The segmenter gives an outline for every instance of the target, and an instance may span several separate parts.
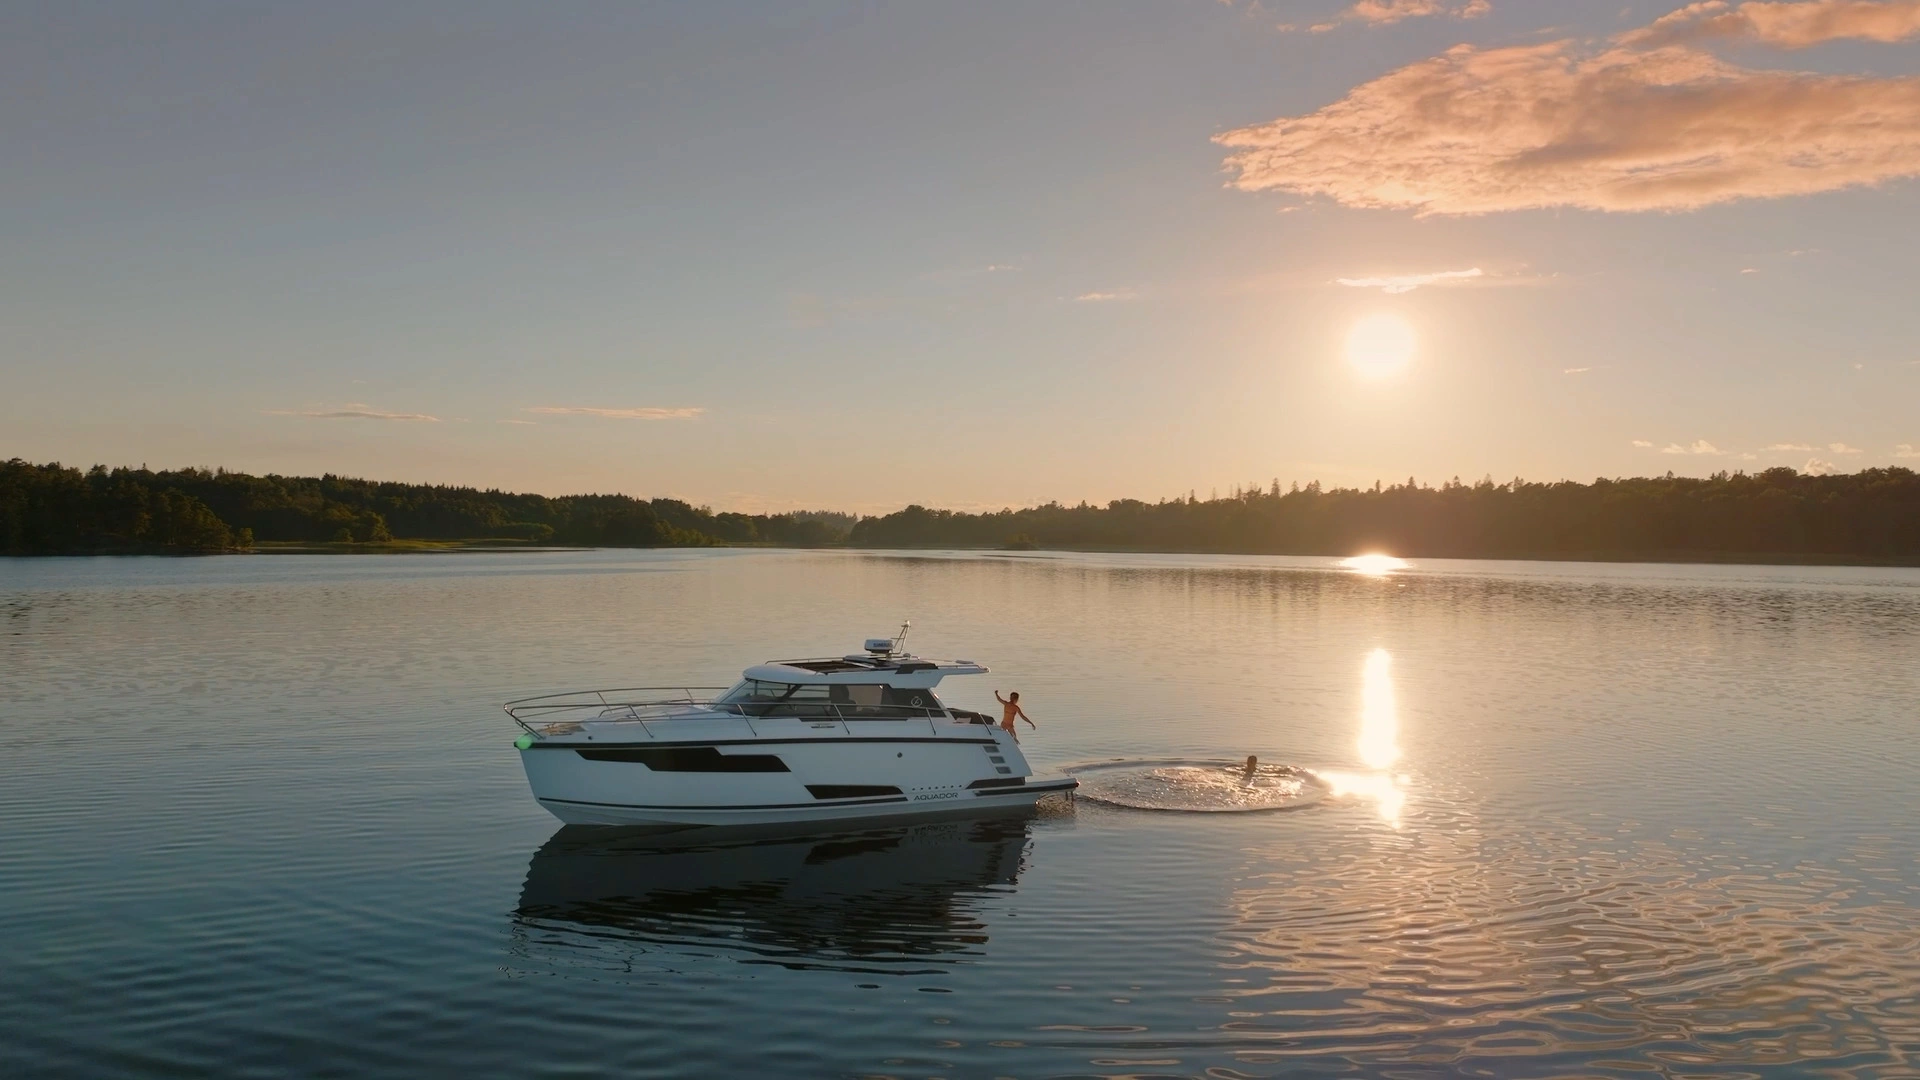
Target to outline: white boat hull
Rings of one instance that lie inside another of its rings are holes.
[[[1056,778],[1051,781],[1039,781],[1015,795],[990,798],[974,797],[950,802],[909,804],[817,805],[724,808],[591,805],[557,799],[539,798],[540,805],[566,824],[629,826],[710,826],[757,825],[815,822],[828,823],[861,820],[894,820],[911,817],[1000,812],[1016,806],[1033,806],[1046,796],[1070,792],[1078,785],[1070,778]]]
[[[1078,784],[1072,777],[1033,777],[1016,743],[1000,729],[957,720],[889,720],[824,724],[795,719],[731,719],[592,724],[576,737],[538,741],[520,751],[533,795],[552,815],[569,824],[717,826],[848,821],[1001,810],[1032,805],[1049,795],[1071,792]]]

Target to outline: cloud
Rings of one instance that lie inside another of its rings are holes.
[[[1842,442],[1835,442],[1828,445],[1828,450],[1833,453],[1839,455],[1850,455],[1864,453],[1861,449],[1852,447]]]
[[[1815,476],[1822,476],[1829,475],[1837,471],[1833,463],[1820,460],[1816,458],[1810,458],[1800,471],[1805,474]]]
[[[1078,302],[1091,302],[1095,303],[1127,300],[1134,299],[1137,295],[1131,288],[1107,292],[1094,291],[1077,295],[1074,299]]]
[[[1664,454],[1682,454],[1716,456],[1725,453],[1703,438],[1686,447],[1678,444],[1670,444],[1660,451]]]
[[[585,415],[611,419],[634,420],[663,420],[696,418],[706,411],[704,407],[677,407],[673,408],[651,407],[625,408],[541,406],[523,410],[532,413],[550,415]]]
[[[498,423],[512,425],[533,426],[537,426],[537,422],[517,419],[502,419],[497,421]]]
[[[1592,367],[1576,367],[1563,369],[1563,375],[1575,375],[1587,373],[1591,371]]]
[[[1650,48],[1568,40],[1483,50],[1465,44],[1369,81],[1316,112],[1232,130],[1217,136],[1237,190],[1326,197],[1351,208],[1411,209],[1420,214],[1473,214],[1559,207],[1614,211],[1678,211],[1739,199],[1806,195],[1920,175],[1920,77],[1881,78],[1744,68],[1682,44]]]
[[[1895,447],[1895,452],[1893,456],[1897,459],[1909,459],[1920,458],[1920,451],[1917,451],[1913,444],[1900,444]]]
[[[1408,19],[1446,16],[1461,19],[1484,17],[1492,11],[1490,0],[1357,0],[1332,20],[1311,25],[1283,24],[1278,28],[1283,31],[1307,30],[1312,33],[1326,33],[1348,23],[1360,23],[1372,26],[1391,25]]]
[[[1424,274],[1336,279],[1336,283],[1343,286],[1363,288],[1380,288],[1390,294],[1404,294],[1424,286],[1450,284],[1484,277],[1484,272],[1478,267],[1465,270],[1447,271]]]
[[[1746,2],[1737,5],[1720,0],[1691,4],[1656,20],[1646,28],[1624,36],[1622,40],[1635,45],[1652,46],[1713,40],[1753,43],[1787,49],[1799,49],[1834,40],[1855,39],[1892,43],[1920,35],[1920,0],[1804,0],[1800,2]]]
[[[1655,445],[1650,441],[1642,440],[1632,440],[1632,446],[1640,448],[1651,448]]]
[[[343,419],[422,422],[439,422],[439,418],[431,415],[415,413],[401,413],[378,410],[359,404],[352,404],[342,409],[302,411],[296,410],[268,410],[267,415],[294,416],[319,419]]]
[[[1814,446],[1806,444],[1775,443],[1764,448],[1770,452],[1812,452],[1816,450]]]

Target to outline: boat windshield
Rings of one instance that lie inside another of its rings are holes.
[[[787,699],[806,689],[819,690],[819,700],[825,700],[825,687],[803,687],[799,685],[746,679],[715,700],[720,703],[761,702],[774,702]]]

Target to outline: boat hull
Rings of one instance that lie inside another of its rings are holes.
[[[722,725],[596,725],[572,739],[537,741],[520,750],[534,798],[558,819],[569,824],[700,826],[827,822],[987,811],[1033,805],[1046,796],[1070,792],[1078,785],[1072,777],[1033,777],[1015,742],[1001,730],[976,724],[915,722],[795,727],[790,731],[761,720],[749,725],[736,721]]]
[[[664,806],[588,803],[536,796],[538,803],[566,824],[626,826],[722,826],[878,820],[1000,812],[1019,807],[1031,807],[1047,796],[1071,793],[1078,785],[1072,777],[1054,778],[1035,778],[1019,789],[1003,789],[988,796],[977,792],[951,801],[907,802],[775,804],[756,806]]]

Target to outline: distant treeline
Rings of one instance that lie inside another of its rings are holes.
[[[248,550],[257,542],[378,544],[399,540],[491,541],[617,547],[753,544],[887,548],[972,547],[1332,555],[1378,550],[1406,556],[1484,558],[1899,560],[1920,558],[1920,475],[1906,468],[1867,469],[1851,475],[1807,476],[1788,468],[1694,478],[1664,477],[1549,483],[1404,484],[1353,490],[1250,485],[1223,498],[1112,502],[970,514],[915,506],[878,518],[825,512],[770,515],[719,513],[678,500],[590,494],[551,498],[468,488],[197,470],[77,469],[13,460],[0,465],[0,554]]]
[[[1778,467],[1756,474],[1719,474],[1707,479],[1664,477],[1549,483],[1450,482],[1434,488],[1415,484],[1324,490],[1316,483],[1283,491],[1278,481],[1210,500],[1114,501],[1103,507],[1053,505],[972,515],[914,506],[893,514],[861,519],[853,526],[848,543],[863,547],[990,547],[1323,555],[1347,555],[1374,550],[1406,556],[1478,558],[1730,559],[1773,556],[1798,560],[1903,559],[1920,556],[1920,475],[1906,468],[1869,469],[1850,475],[1814,476]]]
[[[844,542],[855,518],[837,513],[754,515],[715,512],[673,499],[642,500],[620,495],[580,495],[555,498],[455,487],[373,482],[329,475],[320,477],[255,476],[222,470],[79,469],[13,460],[0,465],[0,553],[17,555],[104,552],[205,552],[249,549],[257,542],[378,544],[398,540],[490,540],[614,547],[699,546],[734,543],[817,546]]]

